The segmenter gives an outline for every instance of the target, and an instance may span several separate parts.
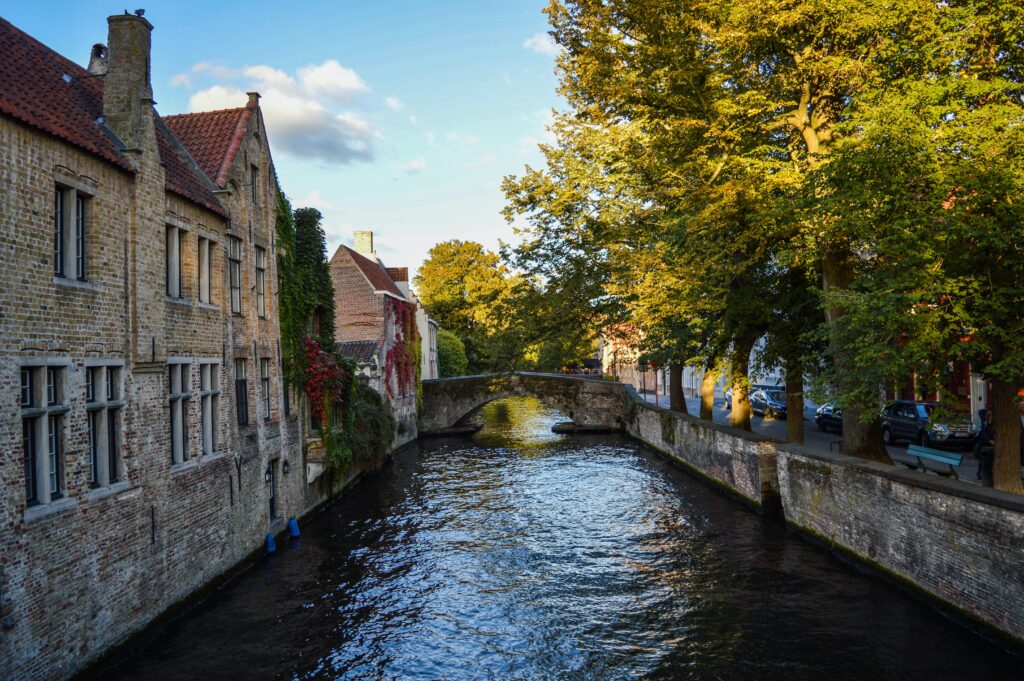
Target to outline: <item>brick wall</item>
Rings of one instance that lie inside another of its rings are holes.
[[[290,417],[283,417],[277,313],[273,170],[260,119],[256,118],[231,176],[240,182],[254,162],[262,169],[258,206],[253,206],[249,187],[220,196],[232,215],[231,221],[167,191],[152,126],[143,126],[133,174],[0,116],[0,441],[8,455],[0,461],[0,619],[0,677],[24,679],[65,678],[260,547],[265,533],[282,529],[287,517],[300,514],[319,493],[306,485],[298,404]],[[19,399],[20,367],[43,360],[64,363],[62,384],[69,410],[63,417],[64,499],[30,508],[26,507]],[[94,490],[88,482],[88,434],[85,401],[85,365],[97,361],[120,362],[125,406],[120,415],[122,482]],[[202,456],[199,364],[190,365],[192,398],[187,403],[190,460],[172,467],[167,359],[218,362],[220,381],[219,447]],[[87,282],[63,281],[53,276],[54,183],[77,183],[89,191]],[[182,253],[183,285],[181,300],[169,299],[166,292],[165,229],[168,223],[186,229]],[[225,246],[229,232],[243,238],[243,315],[230,315]],[[197,237],[215,242],[210,305],[198,303]],[[247,359],[250,426],[236,425],[233,358]],[[266,318],[257,318],[253,293],[255,246],[266,248]],[[258,359],[271,360],[271,418],[263,419]],[[266,472],[272,468],[277,476],[278,518],[271,520]],[[283,461],[290,461],[291,473],[283,474]]]

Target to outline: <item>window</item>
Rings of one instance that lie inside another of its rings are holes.
[[[92,487],[106,487],[121,480],[119,415],[123,405],[121,377],[121,366],[96,366],[86,368],[86,403],[88,432],[89,478]]]
[[[244,358],[235,359],[235,380],[236,402],[236,410],[239,425],[246,425],[249,423],[248,412],[247,377],[246,362]]]
[[[55,189],[54,218],[54,275],[81,280],[86,280],[86,246],[87,196],[79,193],[72,189],[57,185]]]
[[[200,367],[201,389],[202,446],[204,455],[209,455],[216,452],[218,445],[220,383],[219,379],[220,371],[220,365],[216,363],[203,363]]]
[[[271,420],[271,414],[270,377],[270,359],[264,358],[260,360],[260,372],[261,394],[263,405],[263,412],[264,420]]]
[[[252,165],[250,169],[251,198],[254,205],[259,205],[258,194],[258,190],[259,170],[256,165]]]
[[[201,303],[212,303],[211,290],[211,276],[213,269],[212,261],[213,257],[214,244],[208,239],[200,237],[198,240],[198,271],[199,275],[198,286],[199,293],[198,298]]]
[[[48,503],[62,497],[64,493],[64,462],[63,431],[64,415],[68,412],[64,392],[65,367],[47,366],[21,367],[20,376],[20,403],[22,422],[22,450],[25,469],[26,506]]]
[[[265,303],[265,249],[256,246],[255,251],[256,293],[257,313],[260,318],[265,318],[266,314]]]
[[[184,249],[184,230],[174,226],[168,225],[166,229],[166,289],[168,297],[183,298],[182,275],[182,263],[181,256]]]
[[[171,452],[171,464],[181,464],[189,460],[187,416],[189,400],[191,396],[190,363],[169,363],[168,368],[168,398],[170,410]]]
[[[237,314],[241,314],[241,279],[242,243],[241,239],[229,236],[228,241],[229,278],[231,305],[231,312]]]

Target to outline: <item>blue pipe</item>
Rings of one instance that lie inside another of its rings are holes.
[[[268,553],[276,553],[276,543],[273,534],[268,533],[266,536],[266,549]]]
[[[291,537],[296,538],[300,536],[300,532],[298,524],[296,518],[293,517],[288,520],[288,526],[290,533]]]

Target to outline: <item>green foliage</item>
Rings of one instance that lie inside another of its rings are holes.
[[[347,419],[349,423],[343,432],[352,463],[356,465],[383,460],[389,454],[395,431],[395,420],[389,404],[381,398],[377,392],[361,381],[353,381],[350,415]]]
[[[441,377],[449,377],[465,375],[468,363],[463,342],[451,331],[442,328],[437,333],[437,353],[439,373]]]

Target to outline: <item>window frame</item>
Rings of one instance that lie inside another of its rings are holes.
[[[166,293],[169,298],[180,300],[185,300],[183,282],[183,255],[185,248],[185,236],[186,230],[177,225],[167,224],[165,242],[165,267]]]
[[[123,469],[123,458],[121,454],[123,443],[122,415],[125,404],[123,397],[124,364],[120,362],[108,363],[89,363],[85,365],[86,383],[85,387],[88,438],[87,447],[90,487],[95,488],[108,487],[124,480],[126,475]]]
[[[247,371],[246,358],[235,358],[234,362],[235,382],[236,417],[239,426],[249,426]]]
[[[242,239],[228,234],[227,240],[228,246],[229,280],[230,302],[231,314],[242,315],[242,274],[243,244]]]
[[[219,445],[220,401],[221,392],[220,385],[221,362],[217,361],[202,361],[199,363],[200,369],[200,394],[202,441],[202,452],[204,456],[214,455]]]
[[[55,277],[68,280],[87,281],[88,220],[91,195],[76,188],[61,182],[54,182],[54,217],[53,225],[54,245],[54,262],[53,273]]]
[[[260,358],[260,370],[261,396],[264,411],[263,418],[264,421],[270,421],[272,416],[271,411],[270,376],[270,358]]]
[[[69,362],[24,362],[20,367],[19,414],[22,424],[22,459],[24,467],[23,488],[26,501],[26,508],[50,503],[66,496],[66,450],[65,435],[66,415],[70,410],[66,388]]]
[[[170,359],[167,363],[168,390],[167,397],[169,408],[171,460],[171,466],[182,465],[190,460],[188,429],[188,413],[189,403],[192,398],[191,383],[191,371],[192,361],[188,359]]]
[[[259,246],[255,246],[255,271],[256,309],[258,317],[261,319],[266,319],[266,298],[265,294],[266,270],[266,250]]]
[[[213,260],[213,255],[216,243],[209,238],[200,236],[197,241],[197,245],[198,299],[200,303],[213,304],[212,296]]]

